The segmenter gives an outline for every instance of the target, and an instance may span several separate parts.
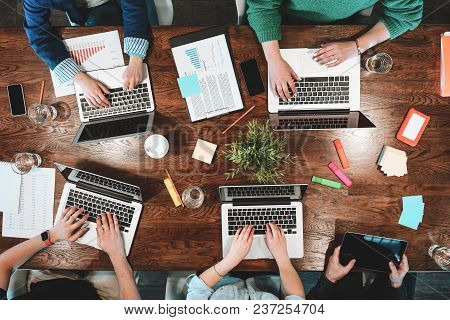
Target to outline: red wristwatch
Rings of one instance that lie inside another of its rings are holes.
[[[45,245],[45,246],[49,247],[53,245],[55,243],[51,242],[50,237],[49,231],[48,230],[41,233],[41,238]]]

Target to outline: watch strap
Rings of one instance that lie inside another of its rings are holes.
[[[50,234],[48,230],[41,233],[41,238],[44,243],[45,246],[49,247],[53,245],[55,243],[51,242],[50,238]]]

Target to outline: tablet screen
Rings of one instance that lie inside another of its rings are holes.
[[[406,241],[369,235],[353,233],[350,232],[345,234],[340,253],[340,260],[341,264],[345,265],[352,259],[356,259],[356,263],[355,265],[357,268],[390,272],[389,261],[393,261],[397,266],[400,264],[402,257],[406,250],[407,243]]]

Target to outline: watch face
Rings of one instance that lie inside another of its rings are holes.
[[[49,239],[48,232],[49,231],[44,231],[46,232],[41,233],[41,237],[42,241],[47,241]]]

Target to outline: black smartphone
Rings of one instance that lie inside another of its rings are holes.
[[[407,245],[407,241],[370,235],[347,232],[344,236],[340,251],[340,264],[345,265],[353,259],[356,259],[355,267],[363,269],[386,272],[390,272],[389,263],[391,260],[397,266],[400,264],[402,257],[406,250]]]
[[[11,112],[13,116],[18,116],[25,115],[26,113],[26,108],[24,95],[23,90],[23,88],[21,84],[12,84],[7,86],[7,88],[10,107]]]
[[[256,59],[251,59],[240,63],[241,72],[242,72],[246,86],[248,94],[252,96],[265,92],[265,89],[259,68]]]

